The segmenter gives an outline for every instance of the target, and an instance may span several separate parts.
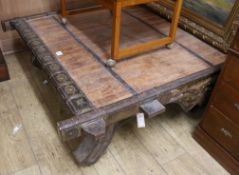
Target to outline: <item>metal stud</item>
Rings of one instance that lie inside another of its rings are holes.
[[[111,67],[115,66],[116,62],[116,61],[112,59],[108,59],[105,63],[105,64],[107,67]]]
[[[168,49],[172,49],[174,47],[174,43],[169,43],[171,44],[167,44],[166,47]]]
[[[64,25],[66,25],[68,21],[67,20],[67,19],[63,17],[62,19],[61,17],[61,23]]]

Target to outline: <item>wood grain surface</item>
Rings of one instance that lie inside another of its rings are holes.
[[[27,21],[35,31],[73,78],[97,108],[106,105],[125,99],[133,95],[126,87],[124,83],[120,82],[114,75],[101,64],[108,58],[110,52],[111,40],[111,21],[112,17],[108,10],[99,10],[101,11],[87,13],[74,16],[68,18],[69,21],[65,29],[54,17],[44,17]],[[161,86],[165,84],[184,77],[220,64],[224,62],[225,55],[187,33],[180,30],[175,43],[172,49],[167,49],[163,47],[137,56],[131,57],[124,61],[119,62],[112,70],[130,87],[135,91],[139,93],[152,88]],[[138,8],[129,9],[124,12],[122,21],[121,46],[127,48],[130,44],[141,43],[154,38],[158,38],[159,35],[163,36],[166,28],[170,25],[167,21],[152,13],[144,9]],[[63,56],[57,56],[55,52],[62,51]],[[184,43],[190,43],[189,46]]]
[[[60,51],[64,54],[57,58],[61,63],[68,71],[68,72],[96,107],[100,107],[104,105],[110,104],[129,97],[131,96],[131,93],[119,82],[99,63],[95,60],[89,52],[88,52],[72,38],[70,34],[65,31],[51,16],[50,18],[46,18],[37,20],[32,20],[30,23],[33,28],[41,38],[48,47],[53,54]]]
[[[0,21],[15,18],[15,17],[30,16],[36,14],[57,10],[58,12],[59,8],[59,1],[57,0],[42,0],[38,1],[34,0],[0,0]],[[0,29],[0,45],[2,48],[4,53],[11,53],[12,51],[16,51],[24,49],[23,44],[20,39],[20,38],[16,32],[11,32],[11,31],[6,33],[2,31],[1,26]],[[86,0],[82,1],[74,0],[67,0],[68,4],[67,8],[72,9],[74,8],[88,6],[88,4],[90,4],[94,3],[94,0]]]

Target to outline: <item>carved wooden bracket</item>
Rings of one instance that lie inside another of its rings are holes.
[[[87,133],[92,135],[96,137],[94,138],[99,138],[105,134],[106,130],[106,124],[104,120],[105,119],[100,118],[98,119],[96,119],[96,120],[84,123],[81,125],[82,129]]]
[[[181,88],[174,89],[166,93],[161,95],[160,100],[164,105],[172,103],[176,103],[177,104],[186,112],[190,111],[195,106],[203,103],[207,93],[210,89],[210,85],[214,83],[212,82],[215,82],[215,77],[208,77],[204,79],[197,82],[193,82],[193,84],[188,84],[185,86],[179,87]]]
[[[97,139],[101,138],[105,134],[106,130],[106,123],[103,118],[99,118],[80,124],[72,123],[69,125],[62,125],[61,122],[58,122],[57,125],[58,132],[64,141],[68,141],[79,137],[82,135],[82,131],[83,131],[88,134],[93,136]]]

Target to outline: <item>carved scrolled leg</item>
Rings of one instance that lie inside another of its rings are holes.
[[[176,102],[178,104],[179,104],[182,109],[186,112],[187,112],[193,109],[196,105],[200,105],[204,103],[208,93],[210,90],[210,84],[212,84],[213,80],[212,78],[209,78],[197,83],[196,83],[189,88],[185,88],[183,91],[183,97]]]
[[[177,104],[186,112],[190,111],[191,110],[196,106],[198,105],[202,105],[205,101],[211,88],[210,88],[213,83],[214,85],[215,79],[215,77],[207,77],[204,79],[196,81],[198,82],[193,82],[184,86],[180,87],[176,89],[171,90],[171,91],[164,94],[160,97],[160,102],[164,104],[164,105],[172,103],[176,103]]]
[[[79,141],[75,147],[72,145],[68,145],[71,147],[73,154],[74,157],[78,164],[85,165],[90,165],[96,162],[105,152],[107,148],[110,143],[114,133],[115,127],[115,125],[113,124],[109,126],[107,126],[105,134],[101,136],[98,138],[90,134],[86,133],[84,133]]]
[[[197,90],[193,91],[193,89],[190,93],[190,91],[186,92],[185,97],[184,97],[178,101],[176,103],[186,112],[190,111],[191,110],[196,106],[202,104],[205,98],[206,92],[207,91],[195,91]]]

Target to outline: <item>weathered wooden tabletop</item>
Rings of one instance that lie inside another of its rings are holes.
[[[54,15],[45,16],[34,18],[24,18],[16,20],[12,23],[24,39],[43,69],[48,74],[51,81],[57,89],[69,108],[72,112],[73,117],[65,120],[58,122],[58,129],[60,134],[64,140],[74,140],[81,136],[83,131],[90,135],[80,145],[74,152],[76,159],[82,163],[92,163],[98,159],[109,143],[113,133],[113,124],[130,117],[140,112],[140,106],[146,102],[154,100],[158,100],[165,105],[169,103],[179,103],[185,110],[189,110],[200,102],[210,83],[212,82],[211,75],[218,71],[225,59],[225,55],[219,51],[180,29],[179,29],[173,49],[162,47],[143,54],[128,58],[117,63],[115,67],[111,68],[105,66],[105,61],[110,57],[111,37],[111,14],[106,10],[103,10],[94,12],[82,14],[78,16],[71,16],[67,25],[62,25]],[[125,48],[133,44],[146,42],[152,39],[165,36],[170,26],[170,23],[151,12],[141,8],[124,9],[122,20],[121,47]],[[87,151],[86,145],[94,145]],[[94,136],[93,141],[91,136]]]

